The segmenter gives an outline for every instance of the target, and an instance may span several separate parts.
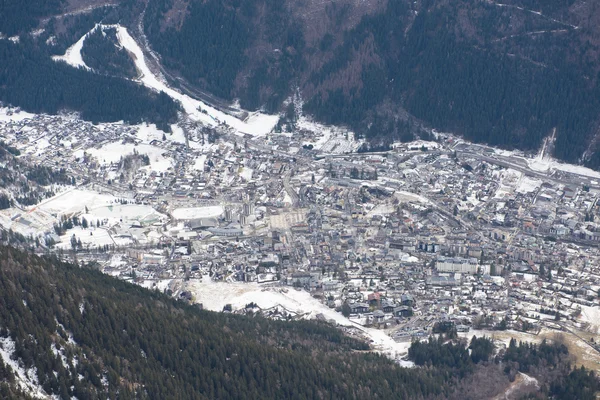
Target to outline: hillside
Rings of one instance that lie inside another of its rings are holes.
[[[512,343],[496,354],[490,339],[473,338],[470,343],[448,342],[456,333],[412,345],[408,357],[421,367],[409,369],[400,367],[384,357],[366,351],[370,346],[325,323],[310,321],[284,322],[255,317],[203,311],[199,308],[105,275],[88,267],[82,268],[3,246],[0,250],[0,396],[5,399],[41,398],[158,399],[238,399],[242,398],[285,399],[407,399],[475,399],[495,396],[511,389],[516,376],[526,372],[537,385],[528,385],[518,393],[532,395],[541,389],[538,398],[549,396],[557,399],[592,398],[600,386],[594,374],[582,369],[571,370],[567,348],[560,343],[535,345]]]
[[[431,129],[458,134],[469,140],[537,152],[543,139],[556,132],[553,155],[562,160],[600,168],[599,138],[600,92],[598,85],[600,42],[600,9],[597,3],[580,0],[469,0],[371,1],[259,0],[251,2],[232,0],[130,0],[110,3],[93,0],[51,1],[20,8],[13,0],[4,3],[2,11],[12,11],[11,18],[0,18],[0,32],[6,39],[0,43],[0,49],[6,62],[0,73],[0,99],[31,111],[55,112],[64,108],[81,112],[84,118],[95,121],[153,121],[164,127],[175,120],[176,106],[168,97],[159,96],[116,76],[132,78],[136,72],[127,54],[117,47],[115,37],[93,35],[81,52],[94,71],[73,71],[63,65],[52,65],[48,57],[61,55],[98,23],[124,25],[137,35],[145,34],[170,83],[222,107],[237,100],[243,109],[283,113],[290,98],[295,97],[297,108],[325,123],[348,126],[374,144],[384,147],[393,140],[411,141],[415,135],[426,137]],[[19,42],[7,40],[15,34]],[[43,71],[50,79],[40,78]]]
[[[80,398],[220,399],[259,398],[406,398],[433,397],[452,390],[451,377],[441,371],[409,370],[398,367],[384,357],[355,351],[369,348],[366,344],[348,337],[330,325],[314,322],[290,323],[202,311],[175,301],[168,297],[92,271],[36,257],[11,248],[0,247],[0,327],[2,398],[22,398],[21,392],[55,394],[62,398],[73,396]]]
[[[104,40],[93,34],[82,56],[98,69],[97,73],[81,67],[76,69],[63,62],[56,62],[52,58],[62,54],[84,34],[90,31],[98,21],[119,18],[126,13],[126,9],[106,8],[80,13],[60,13],[70,7],[67,1],[29,2],[25,5],[11,0],[0,4],[0,101],[20,107],[29,112],[55,114],[64,110],[78,112],[83,119],[95,122],[123,121],[131,123],[152,122],[168,131],[168,124],[176,120],[178,107],[169,96],[146,89],[123,77],[131,77],[137,74],[130,58],[115,47],[110,35]]]
[[[583,1],[512,0],[506,4],[493,1],[468,0],[452,1],[363,1],[343,0],[333,2],[301,1],[275,1],[239,2],[228,0],[191,1],[175,0],[151,0],[145,15],[145,29],[151,44],[162,56],[165,65],[199,87],[228,100],[239,98],[242,106],[251,109],[262,107],[270,111],[278,110],[284,100],[298,87],[305,104],[304,109],[326,123],[349,125],[363,135],[377,140],[410,139],[422,124],[502,147],[536,150],[542,139],[557,129],[555,157],[572,162],[589,161],[595,167],[595,137],[599,112],[597,77],[600,67],[597,59],[599,42],[598,7]]]

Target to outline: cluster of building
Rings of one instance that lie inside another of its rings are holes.
[[[191,300],[189,284],[206,279],[222,282],[246,282],[305,291],[357,324],[387,329],[398,340],[431,334],[437,323],[453,324],[457,330],[480,329],[516,329],[532,331],[544,328],[579,331],[594,329],[600,282],[600,223],[598,201],[600,186],[593,171],[558,169],[543,171],[519,153],[503,153],[439,135],[436,142],[411,142],[380,153],[356,153],[359,144],[347,133],[325,133],[299,126],[293,134],[275,133],[259,138],[234,132],[227,127],[205,128],[183,119],[166,134],[151,127],[110,124],[95,126],[68,116],[38,116],[0,123],[0,139],[22,150],[22,157],[55,168],[64,167],[77,178],[77,189],[111,195],[137,207],[152,207],[155,217],[121,215],[83,231],[98,235],[103,228],[113,241],[108,250],[90,240],[70,253],[68,246],[59,246],[65,257],[97,261],[105,272]],[[93,208],[84,203],[50,215],[58,220],[95,214]],[[299,315],[289,310],[270,307],[261,311],[267,316],[291,318]],[[68,230],[54,242],[67,243],[72,234]],[[53,234],[51,225],[45,224],[39,234]],[[115,236],[129,234],[127,242],[114,240]],[[257,312],[260,304],[243,309]]]

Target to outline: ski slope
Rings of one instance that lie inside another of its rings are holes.
[[[148,66],[145,55],[138,44],[125,27],[118,25],[109,25],[97,24],[94,28],[81,37],[78,41],[68,48],[64,55],[51,57],[56,61],[61,61],[76,68],[90,69],[83,60],[81,53],[85,40],[98,26],[102,29],[113,28],[117,30],[117,37],[121,46],[127,50],[132,57],[138,71],[139,75],[136,81],[151,89],[164,92],[173,99],[181,104],[186,114],[193,120],[214,126],[224,124],[231,127],[239,134],[248,134],[254,136],[263,136],[271,132],[280,118],[276,115],[269,115],[258,112],[250,113],[248,118],[243,121],[216,109],[200,101],[179,92],[168,86],[165,81],[152,72]]]
[[[238,132],[244,134],[249,134],[255,136],[263,136],[272,131],[278,121],[278,115],[269,115],[258,113],[253,113],[245,122],[207,105],[200,101],[178,92],[170,87],[153,73],[148,66],[145,57],[141,48],[129,33],[125,27],[117,25],[117,36],[121,45],[130,52],[133,56],[135,64],[140,74],[138,80],[144,85],[157,91],[162,91],[181,104],[186,113],[191,119],[211,125],[225,124],[233,128]]]

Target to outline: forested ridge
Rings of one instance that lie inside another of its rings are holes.
[[[38,112],[55,113],[63,109],[80,112],[83,119],[99,122],[124,120],[133,123],[148,121],[162,125],[175,121],[177,106],[170,97],[163,93],[156,93],[135,83],[119,78],[101,75],[74,68],[64,63],[53,61],[47,53],[24,41],[17,43],[0,40],[0,59],[4,60],[0,66],[0,101],[17,105],[30,112]]]
[[[283,112],[286,100],[299,93],[307,113],[326,123],[347,125],[381,149],[393,140],[410,140],[432,128],[465,136],[468,140],[536,152],[542,140],[556,130],[555,156],[563,160],[599,168],[600,124],[600,62],[600,7],[596,2],[549,0],[507,0],[503,3],[476,0],[372,1],[337,0],[333,2],[276,0],[239,1],[235,0],[126,0],[113,7],[98,8],[88,13],[60,14],[67,7],[63,1],[18,3],[12,0],[1,3],[0,34],[21,34],[18,46],[3,39],[0,99],[33,111],[55,112],[64,108],[80,111],[85,118],[96,121],[122,119],[132,122],[147,120],[164,126],[175,117],[175,104],[165,96],[157,95],[115,76],[131,77],[136,72],[126,53],[114,46],[113,33],[91,35],[82,56],[99,75],[50,64],[49,55],[61,53],[97,23],[119,23],[135,30],[141,17],[144,31],[176,87],[181,77],[193,87],[227,101],[238,100],[244,109]],[[44,71],[50,79],[41,79]]]
[[[4,398],[25,398],[14,370],[8,364],[12,360],[26,370],[32,370],[43,391],[61,398],[180,399],[238,399],[242,398],[281,399],[404,399],[408,398],[441,399],[464,399],[477,398],[488,391],[500,394],[519,370],[537,376],[542,384],[542,395],[558,399],[569,399],[574,392],[582,399],[590,398],[600,387],[594,374],[582,369],[571,370],[566,349],[559,344],[530,345],[513,342],[505,352],[496,353],[490,339],[475,338],[465,345],[449,338],[413,344],[408,355],[420,368],[401,368],[383,356],[367,351],[368,345],[325,323],[309,321],[284,322],[255,317],[203,311],[197,307],[105,275],[89,267],[70,265],[51,258],[42,258],[11,247],[0,246],[0,347],[11,353],[11,360],[0,360],[0,395]],[[482,374],[491,376],[483,388],[479,378]]]
[[[112,27],[103,28],[98,26],[86,37],[81,52],[82,58],[86,65],[96,72],[107,75],[116,76],[123,76],[129,78],[133,78],[137,77],[137,73],[135,65],[133,61],[125,49],[121,48],[117,38],[116,29]]]
[[[25,1],[17,0],[2,0],[0,3],[0,33],[11,36],[21,32],[29,30],[37,26],[39,18],[58,13],[64,5],[64,0],[29,0]]]
[[[596,39],[598,7],[571,1],[512,0],[505,5],[474,0],[446,1],[441,0],[373,2],[368,6],[345,0],[324,4],[316,1],[240,2],[232,0],[183,1],[175,0],[151,0],[145,17],[145,29],[152,45],[163,57],[166,65],[200,87],[228,100],[239,98],[244,108],[274,110],[298,87],[305,102],[305,111],[327,123],[348,125],[361,134],[376,141],[410,140],[422,125],[462,135],[469,139],[503,147],[537,151],[543,138],[557,130],[555,157],[572,162],[584,161],[594,168],[600,158],[591,156],[595,151],[600,102],[597,76],[600,70],[596,54],[600,44]]]
[[[308,321],[291,323],[202,311],[196,307],[183,304],[157,292],[153,292],[104,275],[99,272],[40,258],[8,247],[0,247],[0,335],[15,342],[14,356],[24,368],[35,368],[39,383],[46,393],[81,399],[95,398],[206,399],[272,398],[276,399],[329,398],[431,398],[451,391],[453,378],[439,370],[401,369],[384,357],[359,351],[369,348],[365,343],[345,336],[342,332],[326,324]],[[3,399],[17,387],[5,360],[2,367]]]
[[[79,112],[82,118],[94,122],[123,121],[131,123],[151,122],[168,131],[168,125],[176,121],[178,105],[166,94],[153,91],[127,79],[136,76],[136,71],[133,62],[124,50],[116,47],[116,36],[114,30],[107,29],[103,32],[97,30],[90,34],[81,55],[94,71],[75,68],[65,63],[52,60],[52,56],[61,54],[84,34],[88,32],[99,22],[117,23],[131,13],[132,1],[119,7],[98,8],[89,12],[60,15],[67,3],[61,0],[16,2],[8,0],[0,3],[0,90],[0,101],[20,107],[30,112],[56,113],[63,110]],[[8,40],[7,35],[14,35],[13,40]]]
[[[293,19],[284,1],[274,0],[241,1],[233,0],[212,0],[204,2],[190,2],[186,9],[186,18],[172,26],[164,23],[163,18],[175,1],[150,1],[144,19],[146,33],[152,45],[161,55],[166,66],[181,73],[188,81],[226,100],[240,99],[242,107],[252,109],[263,107],[270,112],[275,112],[288,95],[296,77],[303,66],[304,36],[299,21]],[[254,47],[257,42],[262,43],[259,49]]]

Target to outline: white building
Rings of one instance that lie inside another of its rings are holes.
[[[439,257],[436,262],[436,269],[440,272],[455,272],[471,274],[476,274],[478,270],[478,260],[475,258],[457,258]]]

